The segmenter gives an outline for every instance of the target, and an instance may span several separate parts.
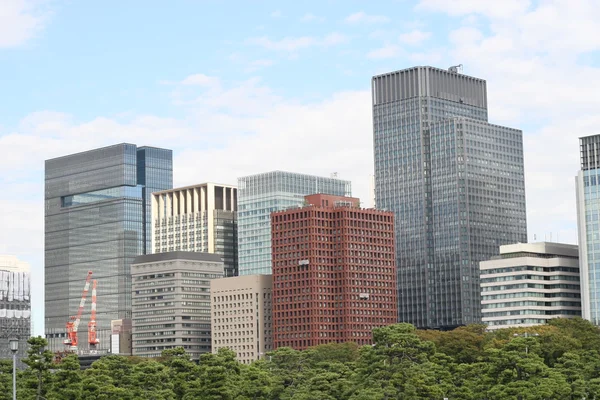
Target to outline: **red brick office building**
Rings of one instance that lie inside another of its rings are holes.
[[[359,199],[353,198],[318,194],[305,197],[307,205],[303,207],[272,213],[273,330],[274,348],[288,346],[297,349],[333,342],[355,342],[361,345],[372,343],[372,328],[397,323],[397,303],[394,228],[393,212],[359,208]]]

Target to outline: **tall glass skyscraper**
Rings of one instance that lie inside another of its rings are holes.
[[[88,270],[93,272],[93,279],[98,279],[97,302],[97,327],[100,351],[108,349],[110,344],[110,328],[111,320],[131,318],[131,283],[130,264],[136,256],[151,252],[151,192],[172,188],[172,150],[138,146],[131,144],[121,144],[48,160],[45,166],[45,333],[52,351],[62,350],[66,334],[65,323],[77,312]],[[79,349],[87,349],[87,323],[90,313],[90,297],[79,328]]]
[[[328,194],[340,196],[351,196],[351,183],[345,180],[279,171],[275,171],[244,177],[238,178],[238,258],[240,275],[263,274],[271,274],[271,223],[270,216],[271,212],[283,210],[288,208],[301,206],[304,202],[304,196],[312,194]]]
[[[486,81],[460,74],[455,67],[447,70],[430,67],[415,67],[373,77],[372,84],[376,201],[377,207],[395,212],[398,279],[399,321],[412,323],[421,328],[446,329],[481,321],[479,273],[479,262],[498,254],[500,245],[527,241],[522,131],[488,123]]]
[[[580,170],[576,178],[579,255],[581,278],[582,317],[596,325],[600,325],[600,190],[600,135],[594,135],[580,138]]]

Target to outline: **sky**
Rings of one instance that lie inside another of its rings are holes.
[[[328,176],[334,172],[353,183],[353,194],[369,204],[369,183],[373,168],[370,78],[375,75],[421,64],[444,68],[463,63],[463,73],[488,80],[489,122],[521,129],[524,133],[525,167],[529,241],[550,240],[577,244],[574,180],[579,165],[578,137],[600,133],[600,2],[596,0],[452,0],[380,0],[376,1],[330,0],[292,2],[282,1],[139,0],[98,2],[66,0],[2,0],[0,4],[0,253],[15,255],[32,265],[34,333],[43,335],[44,159],[123,142],[174,149],[174,185],[179,186],[211,181],[236,184],[237,177],[279,169]]]

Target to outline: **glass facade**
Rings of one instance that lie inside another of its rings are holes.
[[[376,201],[377,207],[395,212],[398,278],[399,320],[424,328],[448,328],[480,321],[479,263],[497,253],[499,245],[527,241],[526,224],[522,132],[487,123],[486,81],[430,67],[417,67],[373,77],[373,113]]]
[[[266,173],[246,177],[238,178],[238,245],[239,275],[264,274],[271,274],[271,223],[270,216],[271,212],[283,210],[292,207],[300,207],[304,201],[304,196],[319,193],[341,196],[351,196],[351,182],[334,178],[329,178],[279,171]]]
[[[600,154],[600,135],[580,138],[580,150],[581,168],[576,179],[579,252],[581,271],[582,316],[596,325],[600,325]]]
[[[99,350],[103,351],[109,349],[111,320],[131,318],[131,285],[130,264],[135,257],[149,250],[150,237],[149,216],[150,204],[149,192],[172,188],[172,150],[138,147],[132,144],[121,144],[112,146],[58,158],[46,161],[45,176],[45,333],[52,351],[62,350],[66,333],[65,326],[70,316],[77,313],[87,272],[91,270],[98,281],[97,301],[98,307],[97,315]],[[84,311],[79,332],[79,349],[87,349],[86,325],[90,315],[89,304]]]

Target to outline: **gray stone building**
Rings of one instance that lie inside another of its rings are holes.
[[[133,355],[145,357],[159,357],[163,350],[182,346],[193,359],[198,359],[202,353],[211,352],[211,309],[210,288],[211,280],[224,277],[224,264],[220,255],[196,252],[175,251],[141,256],[137,257],[131,265],[132,279],[132,345]]]
[[[527,241],[522,131],[490,124],[488,118],[486,81],[459,73],[457,66],[446,70],[430,67],[415,67],[372,77],[372,87],[376,207],[395,212],[398,279],[398,311],[400,321],[412,323],[421,328],[450,329],[457,326],[481,321],[479,274],[479,262],[495,255],[500,245]]]

